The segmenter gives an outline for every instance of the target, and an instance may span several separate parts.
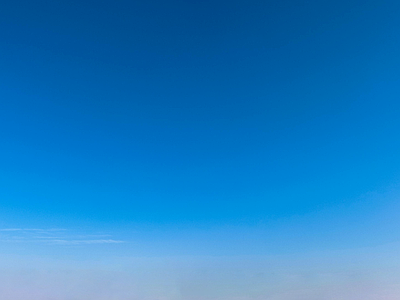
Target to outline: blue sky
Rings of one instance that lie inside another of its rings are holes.
[[[298,261],[305,260],[310,264],[308,272],[313,274],[313,253],[325,253],[321,269],[331,270],[327,263],[335,258],[345,265],[347,255],[357,257],[358,249],[373,248],[371,255],[360,264],[368,271],[360,272],[368,277],[382,251],[394,251],[400,236],[398,229],[400,162],[399,117],[400,73],[399,4],[395,1],[275,1],[18,1],[2,1],[0,13],[0,266],[17,273],[24,268],[16,261],[25,261],[39,272],[49,269],[61,272],[63,262],[78,275],[80,263],[92,268],[102,261],[111,261],[104,276],[112,276],[125,261],[142,258],[142,266],[154,267],[148,259],[158,258],[168,265],[166,274],[177,274],[165,260],[198,257],[197,265],[201,265],[202,257],[231,257],[254,256],[264,262],[274,255],[291,257],[294,269],[286,268],[288,274],[296,274]],[[292,294],[270,299],[353,299],[357,292],[324,298],[332,287],[296,297],[296,286],[279,277],[295,290]],[[175,286],[163,299],[200,298],[206,295],[189,296]],[[224,264],[219,275],[226,286],[237,284]],[[221,290],[209,299],[233,299]],[[71,297],[86,299],[99,296],[76,292]],[[139,299],[153,299],[147,290],[135,295]],[[9,300],[28,296],[16,294],[18,283],[14,291],[9,291]],[[205,280],[192,275],[189,287]],[[242,299],[254,299],[245,287]],[[381,277],[364,282],[384,282],[384,269]],[[344,256],[334,251],[351,251]],[[285,274],[278,263],[274,267]],[[172,265],[181,270],[176,260]]]

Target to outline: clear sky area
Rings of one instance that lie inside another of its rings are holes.
[[[0,299],[5,300],[331,300],[395,300],[400,298],[400,1],[232,0],[48,1],[0,0]]]

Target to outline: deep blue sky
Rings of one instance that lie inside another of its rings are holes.
[[[400,102],[400,34],[399,1],[70,1],[16,1],[2,1],[0,12],[0,193],[2,227],[62,227],[85,223],[98,228],[133,226],[191,226],[197,228],[205,224],[250,225],[277,220],[290,226],[291,218],[333,208],[337,220],[348,219],[365,194],[384,190],[396,183],[400,175]],[[365,203],[370,211],[385,204],[376,198]],[[325,235],[318,233],[313,241],[316,245]],[[364,218],[360,211],[357,221]]]

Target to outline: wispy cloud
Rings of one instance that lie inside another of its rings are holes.
[[[85,245],[96,244],[115,244],[124,243],[124,241],[120,240],[106,239],[108,240],[103,239],[95,240],[64,240],[57,239],[50,241],[53,243],[65,245],[80,245],[87,244]]]
[[[18,231],[22,231],[39,232],[48,232],[61,231],[65,231],[68,229],[56,228],[47,229],[29,228],[2,228],[4,229],[0,229],[0,231],[7,232]]]
[[[86,234],[81,232],[78,234],[70,232],[65,229],[55,228],[48,229],[28,228],[2,228],[0,231],[0,242],[34,242],[57,245],[83,245],[106,244],[117,244],[122,243],[125,241],[113,239],[111,234]]]

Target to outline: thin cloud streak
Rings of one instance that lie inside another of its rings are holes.
[[[87,244],[85,245],[94,244],[116,244],[123,243],[126,241],[119,240],[115,240],[110,239],[106,240],[53,240],[50,242],[63,245],[80,245]]]
[[[44,229],[30,228],[26,229],[20,228],[4,228],[0,230],[3,234],[1,237],[0,242],[31,242],[41,243],[49,245],[83,245],[106,244],[118,244],[123,243],[126,241],[112,239],[112,235],[108,234],[71,234],[69,231],[67,235],[62,232],[68,229],[59,229],[55,228],[51,229]]]
[[[61,229],[63,228],[58,229],[58,228],[47,229],[29,228],[2,228],[4,229],[0,229],[0,231],[6,232],[21,231],[45,232],[63,231],[65,231],[68,229]]]

